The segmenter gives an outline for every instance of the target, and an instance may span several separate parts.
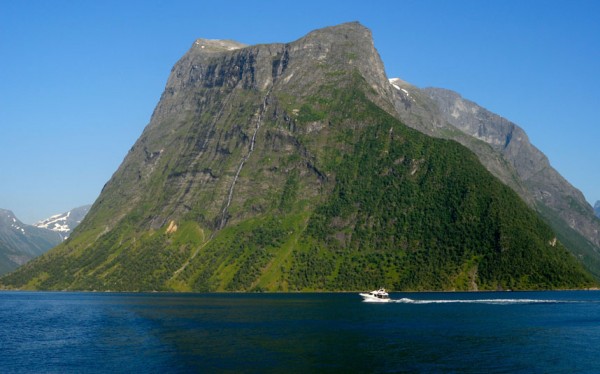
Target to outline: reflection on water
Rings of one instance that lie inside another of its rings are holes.
[[[330,371],[372,372],[391,371],[459,371],[464,372],[501,371],[594,371],[600,348],[600,292],[492,293],[458,294],[392,294],[393,303],[364,303],[357,294],[134,294],[0,292],[0,343],[2,350],[2,368],[7,372],[34,372],[42,370],[52,372],[139,372],[274,371],[283,372]]]

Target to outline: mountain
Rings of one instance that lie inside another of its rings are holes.
[[[24,264],[30,260],[44,253],[51,248],[62,242],[63,239],[60,233],[53,232],[48,230],[25,224],[18,220],[12,212],[8,210],[0,209],[0,274],[4,274],[9,272]]]
[[[89,210],[91,205],[80,207],[65,213],[56,215],[32,225],[27,225],[18,220],[11,211],[0,209],[0,275],[11,271],[40,255],[59,244],[68,237],[73,228],[77,226],[85,216]]]
[[[508,120],[462,97],[457,93],[446,89],[434,88],[419,89],[400,79],[391,79],[390,82],[396,90],[396,109],[400,117],[407,125],[432,136],[458,141],[474,152],[486,168],[521,196],[531,207],[537,211],[556,232],[558,236],[591,272],[600,280],[600,222],[580,191],[575,188],[552,167],[547,158],[541,151],[531,144],[524,130]]]
[[[600,201],[597,201],[594,206],[594,209],[596,216],[600,218]]]
[[[0,280],[5,288],[90,290],[259,291],[357,290],[385,286],[395,290],[537,289],[586,287],[596,284],[541,218],[513,191],[483,167],[476,155],[455,141],[431,137],[404,125],[399,105],[412,105],[412,96],[399,103],[397,89],[389,83],[369,30],[357,22],[317,30],[292,43],[247,46],[231,41],[198,39],[172,69],[165,89],[149,123],[82,222],[64,243]],[[437,127],[435,115],[419,119],[428,126]]]
[[[60,233],[66,239],[75,227],[79,225],[88,212],[92,205],[87,205],[81,207],[75,208],[65,213],[59,214],[53,216],[35,223],[34,226],[46,229]]]

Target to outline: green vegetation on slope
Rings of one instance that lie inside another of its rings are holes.
[[[596,279],[600,279],[600,260],[597,256],[597,248],[578,232],[566,225],[559,219],[557,214],[552,212],[551,209],[538,203],[536,207],[537,208],[541,216],[556,233],[559,240],[569,248],[579,260],[587,271],[591,273]]]
[[[353,152],[347,153],[337,168],[335,190],[326,203],[320,206],[311,217],[305,236],[315,243],[307,256],[297,255],[298,261],[306,263],[304,277],[295,277],[297,289],[311,288],[315,283],[326,289],[352,289],[392,285],[396,289],[522,289],[575,287],[591,283],[591,279],[555,237],[549,227],[510,190],[485,170],[473,154],[455,142],[432,139],[407,128],[365,99],[360,90],[346,90],[335,100],[330,112],[343,113],[352,120],[360,118],[365,127],[352,133],[356,140]]]
[[[324,85],[311,96],[287,101],[280,110],[290,113],[300,107],[294,125],[298,131],[285,135],[294,139],[295,154],[278,154],[257,142],[257,149],[241,175],[245,182],[235,192],[242,203],[233,203],[229,211],[234,219],[223,230],[210,232],[213,228],[192,211],[170,221],[158,230],[148,229],[149,212],[159,212],[161,207],[150,203],[167,200],[159,189],[144,199],[144,205],[132,210],[115,228],[104,233],[82,233],[57,249],[3,279],[5,286],[48,289],[217,291],[356,290],[384,286],[397,290],[533,289],[587,287],[594,282],[556,238],[551,229],[509,189],[488,173],[471,152],[454,142],[430,138],[406,127],[367,98],[369,89],[361,75],[338,75],[335,84]],[[314,192],[315,184],[305,180],[310,173],[318,175],[323,184],[318,193]],[[264,125],[263,131],[275,133],[281,123],[274,120]],[[270,183],[267,197],[257,195],[261,186]],[[315,134],[304,130],[308,125],[321,129]],[[169,193],[176,194],[175,186],[168,186]],[[241,152],[231,149],[232,158]],[[183,164],[174,160],[180,169]]]

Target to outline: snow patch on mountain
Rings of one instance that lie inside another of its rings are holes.
[[[397,90],[402,92],[406,98],[412,100],[414,103],[415,99],[410,95],[409,91],[402,87],[400,86],[404,84],[404,83],[405,82],[398,78],[393,78],[389,79],[390,84]]]
[[[72,230],[67,223],[69,217],[71,212],[60,214],[54,215],[44,220],[38,222],[34,225],[38,227],[60,232],[68,232]]]
[[[35,227],[47,229],[63,234],[66,239],[71,232],[83,219],[91,207],[90,205],[86,205],[61,214],[57,214],[34,224]]]
[[[16,217],[12,211],[4,209],[0,209],[0,275],[5,274],[24,264],[30,260],[44,253],[51,248],[59,244],[66,238],[67,234],[33,226],[23,223]]]

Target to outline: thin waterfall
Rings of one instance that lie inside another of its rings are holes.
[[[230,187],[226,203],[221,213],[221,220],[219,226],[219,230],[223,228],[227,221],[227,211],[231,203],[233,195],[234,189],[242,169],[246,161],[247,161],[254,150],[255,143],[257,134],[261,126],[263,119],[264,114],[266,110],[271,91],[271,89],[269,89],[265,96],[261,105],[259,109],[256,122],[256,126],[253,133],[248,153],[242,158],[234,176],[234,178]]]
[[[226,217],[228,209],[231,203],[235,185],[238,179],[242,169],[245,163],[249,158],[254,149],[257,134],[262,124],[263,116],[266,109],[271,91],[270,88],[263,100],[258,112],[255,129],[253,134],[248,152],[242,159],[237,169],[233,180],[229,190],[227,201],[221,213],[221,219],[219,225],[219,230],[223,228],[227,221]],[[202,246],[198,247],[190,257],[180,268],[176,270],[171,278],[172,279],[176,278],[189,264],[197,255],[201,249],[205,247],[215,235],[216,231],[211,234],[211,235],[208,241],[205,242]],[[202,149],[206,146],[208,140],[208,136],[204,143]],[[219,118],[223,109],[222,107],[217,117]],[[215,119],[211,127],[213,127],[216,122]]]

